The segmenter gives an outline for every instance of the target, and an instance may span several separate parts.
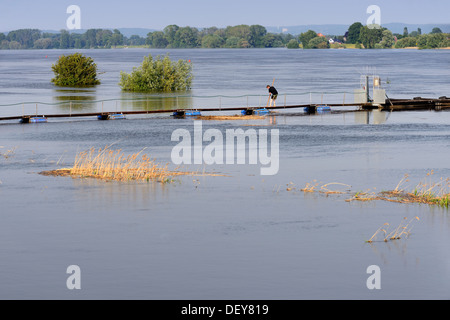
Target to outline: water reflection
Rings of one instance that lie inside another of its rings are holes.
[[[72,110],[77,111],[84,111],[91,110],[95,109],[97,104],[96,99],[96,93],[95,89],[84,88],[82,89],[75,89],[72,88],[68,89],[55,89],[54,92],[53,99],[59,109],[69,112]]]
[[[194,108],[193,97],[184,92],[180,93],[172,94],[151,94],[137,93],[121,92],[121,99],[119,102],[121,110],[132,110],[136,111],[145,110],[160,110],[183,109],[190,109]]]
[[[375,110],[367,111],[355,112],[355,123],[360,124],[382,124],[386,122],[389,116],[389,113],[380,110],[374,109]]]

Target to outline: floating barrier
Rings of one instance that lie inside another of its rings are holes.
[[[241,111],[241,114],[246,115],[259,115],[268,114],[270,111],[268,109],[264,108],[260,108],[256,109],[246,109]]]
[[[116,114],[103,114],[97,115],[97,119],[100,120],[117,120],[126,119],[125,115],[122,113],[118,113]]]
[[[187,116],[201,116],[201,112],[197,110],[176,110],[178,111],[174,111],[173,114],[174,117],[181,118]]]
[[[311,105],[304,108],[304,112],[308,113],[309,114],[320,113],[329,112],[331,111],[331,107],[327,105]]]
[[[21,118],[20,122],[23,123],[45,123],[47,122],[47,118],[43,116],[36,116],[34,117],[25,117]]]

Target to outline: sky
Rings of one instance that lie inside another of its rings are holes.
[[[371,15],[366,9],[371,5],[377,5],[380,9],[381,24],[396,22],[408,24],[437,24],[450,23],[450,0],[307,0],[178,0],[68,0],[0,0],[0,32],[24,28],[35,28],[43,30],[56,30],[67,29],[66,22],[70,15],[66,12],[69,5],[78,5],[81,11],[81,28],[138,28],[161,29],[171,24],[201,28],[215,26],[219,28],[239,24],[257,24],[276,27],[283,26],[328,24],[351,24],[358,21],[364,24]]]

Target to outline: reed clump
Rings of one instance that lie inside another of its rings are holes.
[[[416,216],[406,222],[408,220],[405,216],[398,226],[391,231],[388,231],[389,223],[385,223],[380,227],[376,231],[369,240],[365,241],[368,243],[371,243],[376,240],[379,234],[383,233],[383,241],[386,242],[394,240],[400,240],[403,235],[408,236],[411,234],[412,226],[411,227],[412,222],[421,220]]]
[[[401,203],[419,203],[431,205],[436,205],[443,208],[449,208],[450,202],[450,178],[441,178],[437,180],[433,180],[434,171],[428,172],[425,180],[418,183],[418,184],[408,191],[405,186],[405,183],[409,182],[409,175],[405,174],[403,178],[398,183],[394,189],[380,192],[360,191],[356,192],[346,191],[332,191],[328,189],[328,185],[339,184],[337,183],[331,183],[320,186],[315,180],[311,183],[307,183],[305,187],[300,190],[306,193],[311,192],[316,192],[330,194],[336,193],[339,194],[346,193],[352,196],[344,201],[348,202],[355,201],[369,201],[380,200]],[[348,186],[349,185],[341,184],[340,185]]]
[[[171,170],[168,169],[168,163],[163,165],[158,163],[153,159],[149,158],[146,154],[142,154],[143,150],[139,152],[129,155],[125,155],[121,149],[115,150],[106,147],[101,149],[92,148],[86,151],[81,152],[76,155],[73,167],[54,170],[52,171],[41,172],[41,174],[48,175],[62,176],[85,177],[107,180],[124,181],[134,180],[143,181],[171,182],[174,176],[187,175],[197,175],[197,172],[193,172],[179,171],[178,168]]]

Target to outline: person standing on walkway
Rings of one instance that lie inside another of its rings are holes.
[[[275,101],[276,101],[278,94],[278,92],[274,86],[268,85],[265,87],[268,89],[270,97],[270,105],[268,106],[272,106],[273,103],[274,108],[276,105]]]

